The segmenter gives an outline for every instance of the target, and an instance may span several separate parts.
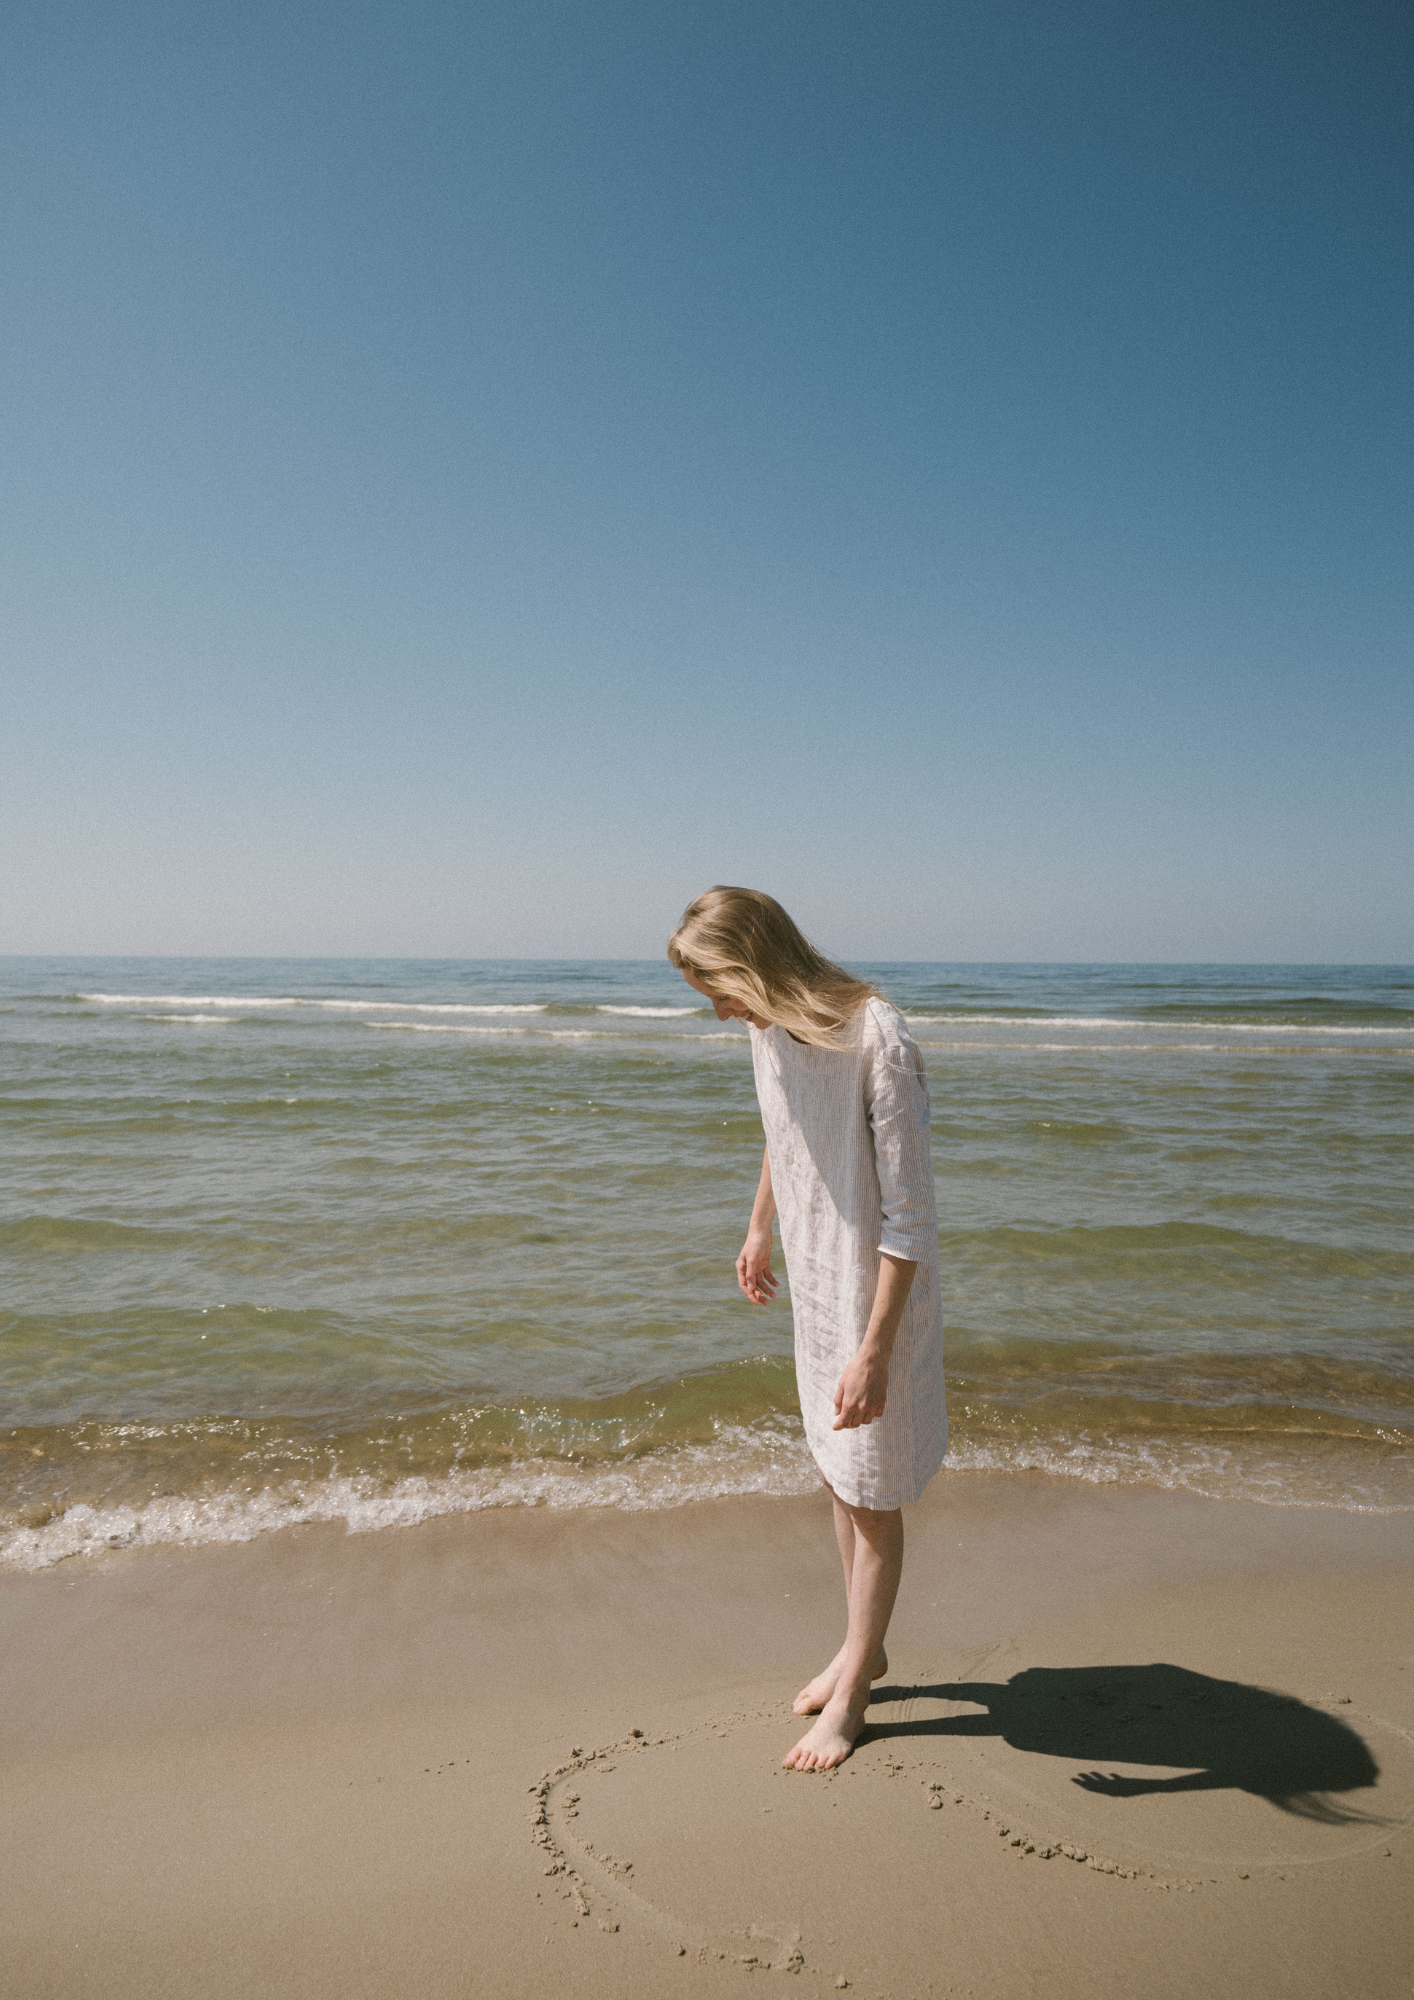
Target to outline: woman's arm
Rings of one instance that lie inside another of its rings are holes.
[[[778,1283],[771,1271],[772,1226],[777,1211],[770,1174],[769,1152],[764,1153],[762,1169],[745,1243],[736,1263],[739,1286],[744,1295],[754,1303],[768,1303],[778,1291]]]
[[[844,1369],[835,1393],[835,1430],[869,1425],[884,1413],[892,1351],[917,1268],[916,1263],[881,1252],[875,1301],[863,1341]]]
[[[875,1298],[862,1343],[843,1371],[835,1393],[836,1429],[854,1428],[874,1422],[884,1413],[891,1355],[919,1262],[936,1254],[937,1232],[929,1125],[929,1099],[921,1055],[906,1033],[894,1032],[885,1016],[877,1025],[878,1033],[867,1041],[864,1090],[879,1186],[881,1211],[880,1264]]]

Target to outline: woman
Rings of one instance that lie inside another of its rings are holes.
[[[883,1645],[902,1570],[902,1505],[915,1500],[942,1463],[947,1440],[928,1093],[922,1059],[899,1014],[871,987],[820,956],[774,899],[757,891],[719,885],[691,902],[668,945],[668,958],[723,1019],[742,1018],[750,1025],[756,1085],[767,1141],[760,1182],[737,1272],[741,1291],[762,1305],[779,1289],[771,1269],[772,1221],[779,1214],[794,1315],[797,1377],[807,1440],[832,1498],[849,1611],[846,1640],[835,1658],[795,1699],[795,1711],[819,1717],[784,1760],[788,1769],[829,1769],[846,1760],[863,1726],[871,1685],[888,1667]]]

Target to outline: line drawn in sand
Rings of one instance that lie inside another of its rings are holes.
[[[739,1964],[749,1969],[798,1973],[806,1969],[802,1929],[790,1920],[757,1919],[731,1932],[707,1933],[651,1899],[635,1885],[634,1859],[613,1854],[577,1832],[585,1780],[612,1774],[621,1759],[636,1758],[706,1739],[720,1740],[751,1722],[796,1720],[783,1703],[780,1707],[708,1720],[688,1730],[650,1738],[638,1731],[614,1743],[589,1749],[575,1746],[565,1762],[545,1773],[529,1788],[531,1839],[543,1856],[542,1873],[572,1910],[572,1928],[593,1917],[600,1930],[616,1933],[626,1921],[664,1940],[677,1955]],[[846,1775],[883,1783],[911,1775],[921,1786],[925,1803],[936,1810],[946,1803],[965,1808],[1004,1838],[1019,1857],[1065,1857],[1101,1873],[1163,1889],[1193,1887],[1096,1855],[1069,1842],[1029,1838],[1001,1814],[994,1819],[991,1802],[959,1791],[920,1766],[889,1756],[876,1766],[863,1761]],[[817,1782],[835,1784],[841,1773],[829,1772]]]

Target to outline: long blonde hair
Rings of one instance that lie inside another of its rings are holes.
[[[718,884],[691,901],[667,946],[667,957],[677,969],[690,973],[715,994],[731,999],[784,1028],[800,1040],[826,1049],[850,1046],[849,1030],[861,1005],[878,991],[823,956],[806,938],[780,904],[761,891]]]

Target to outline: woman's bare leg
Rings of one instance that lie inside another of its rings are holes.
[[[901,1509],[884,1512],[848,1507],[836,1498],[837,1509],[844,1506],[853,1532],[849,1581],[849,1625],[837,1683],[816,1722],[783,1761],[787,1768],[808,1770],[832,1768],[846,1760],[864,1724],[872,1680],[876,1672],[901,1575],[904,1536]]]
[[[817,1713],[824,1709],[835,1690],[846,1655],[847,1640],[826,1668],[801,1690],[793,1704],[794,1712],[801,1715]],[[835,1531],[843,1568],[848,1616],[855,1549],[855,1528],[850,1511],[831,1488]],[[887,1657],[882,1645],[871,1676],[876,1681],[888,1670]]]

